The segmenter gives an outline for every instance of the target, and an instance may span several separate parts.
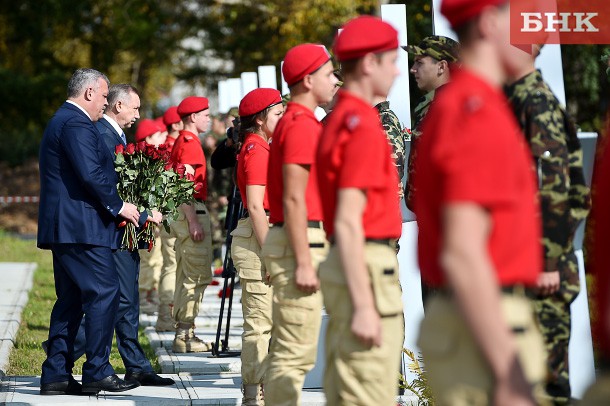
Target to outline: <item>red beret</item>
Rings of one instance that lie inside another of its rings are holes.
[[[370,16],[361,16],[351,20],[343,26],[342,31],[336,37],[333,49],[336,58],[340,61],[344,61],[362,57],[368,53],[378,53],[398,48],[398,32],[389,24],[376,17]]]
[[[478,15],[486,6],[496,6],[508,2],[508,0],[443,0],[442,2],[440,11],[447,19],[453,28],[457,28]]]
[[[324,45],[307,43],[292,47],[285,56],[282,68],[283,77],[289,87],[301,81],[306,75],[314,72],[332,58]]]
[[[241,101],[239,107],[239,113],[240,117],[250,116],[258,113],[269,107],[282,103],[282,99],[281,94],[278,90],[270,88],[259,88],[251,91],[247,94],[244,97]]]
[[[177,106],[173,106],[169,108],[168,108],[164,114],[163,117],[163,123],[167,126],[178,122],[182,120],[181,119],[177,111]]]
[[[136,142],[142,141],[147,137],[156,133],[156,132],[160,132],[166,129],[160,125],[157,121],[150,119],[144,119],[139,122],[135,135]]]
[[[162,130],[162,131],[166,131],[166,127],[164,123],[163,117],[161,116],[154,119],[154,120]]]
[[[199,112],[209,108],[209,103],[207,98],[194,96],[190,96],[186,98],[178,105],[177,112],[180,117],[184,117],[190,114]]]

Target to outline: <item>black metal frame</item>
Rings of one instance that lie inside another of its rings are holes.
[[[239,220],[242,216],[244,211],[242,199],[237,186],[234,186],[232,196],[227,210],[226,221],[225,225],[227,230],[227,234],[225,243],[226,251],[223,266],[222,278],[224,278],[223,291],[215,341],[212,348],[212,355],[215,357],[230,357],[240,355],[242,351],[234,350],[230,350],[229,345],[230,324],[232,311],[233,296],[235,285],[236,270],[231,257],[231,250],[232,238],[231,233],[236,227]],[[229,301],[227,309],[227,315],[224,339],[221,341],[225,304],[227,297],[226,291],[230,285],[230,291],[228,297]]]

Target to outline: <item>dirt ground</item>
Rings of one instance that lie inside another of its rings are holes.
[[[38,196],[40,187],[39,184],[39,176],[38,163],[36,159],[32,159],[17,167],[12,168],[0,161],[0,196]],[[35,235],[37,231],[38,209],[38,203],[14,203],[8,204],[0,203],[0,229],[27,236]]]

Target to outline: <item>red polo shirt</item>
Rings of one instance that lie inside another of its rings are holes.
[[[207,200],[206,161],[201,144],[197,135],[185,130],[181,130],[178,137],[175,142],[172,151],[170,159],[174,162],[191,165],[195,171],[195,181],[203,184],[202,189],[193,196],[197,199]]]
[[[266,186],[267,182],[267,173],[269,157],[269,144],[260,136],[256,134],[248,134],[245,139],[237,159],[237,183],[242,199],[244,208],[248,209],[246,190],[246,185],[259,185]],[[264,201],[264,208],[268,210],[269,206],[267,190],[265,190]]]
[[[170,150],[172,150],[176,140],[176,138],[174,138],[168,135],[166,139],[165,144],[167,144]]]
[[[424,120],[415,168],[418,175],[416,179],[415,209],[419,227],[418,250],[422,278],[433,287],[446,284],[440,262],[443,228],[443,208],[448,204],[465,202],[477,204],[489,213],[492,223],[488,246],[488,251],[495,268],[500,285],[534,284],[542,268],[541,227],[534,172],[530,154],[505,97],[501,92],[468,71],[463,70],[456,73],[435,100]]]
[[[317,153],[318,171],[318,178],[324,213],[324,226],[327,236],[333,236],[338,189],[357,188],[365,191],[367,200],[362,220],[365,237],[374,239],[399,238],[402,230],[402,220],[398,201],[396,197],[396,186],[398,182],[396,167],[391,157],[392,152],[376,110],[369,103],[342,89],[337,103],[325,126]]]
[[[315,156],[317,146],[321,135],[322,127],[311,110],[297,103],[289,102],[283,116],[278,123],[274,132],[270,150],[267,186],[269,200],[270,220],[272,224],[284,221],[283,202],[284,182],[282,169],[284,164],[292,164],[309,165],[309,175],[305,195],[308,216],[308,220],[321,221],[323,216],[317,182],[317,172]]]

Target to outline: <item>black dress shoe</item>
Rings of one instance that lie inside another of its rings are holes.
[[[134,381],[127,382],[121,379],[115,374],[107,377],[101,380],[94,382],[87,383],[83,383],[82,388],[82,392],[88,394],[96,394],[101,391],[114,392],[120,392],[125,391],[139,387],[140,385],[138,382]]]
[[[140,385],[145,386],[165,386],[174,385],[175,381],[170,378],[164,378],[153,372],[134,372],[128,371],[125,376],[125,381],[137,381]]]
[[[77,396],[82,394],[82,388],[80,383],[79,383],[71,377],[68,381],[55,382],[46,384],[42,384],[40,388],[40,395],[75,395]]]

